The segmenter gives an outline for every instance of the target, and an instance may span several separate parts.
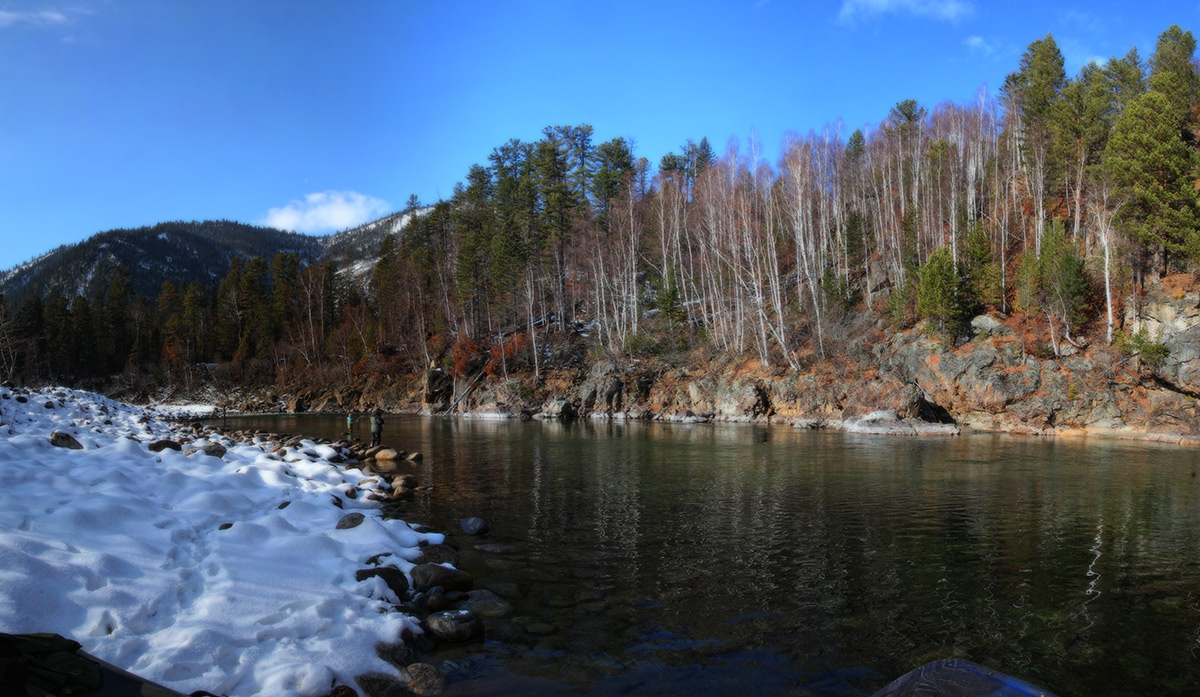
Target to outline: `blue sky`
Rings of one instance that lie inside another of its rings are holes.
[[[174,220],[229,219],[323,234],[396,210],[414,193],[425,203],[449,196],[469,167],[511,137],[534,141],[546,125],[592,123],[597,142],[623,135],[652,163],[690,139],[708,138],[720,154],[733,137],[745,153],[752,135],[759,139],[763,158],[773,162],[785,134],[843,123],[843,133],[878,123],[895,102],[913,97],[925,105],[972,101],[982,87],[995,94],[1029,42],[1053,32],[1072,75],[1087,61],[1122,54],[1135,45],[1148,58],[1158,34],[1172,24],[1200,30],[1200,0],[1078,3],[963,0],[902,0],[667,2],[532,2],[229,0],[0,1],[0,270],[103,230]]]

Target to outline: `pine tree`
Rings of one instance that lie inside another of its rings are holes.
[[[969,294],[949,248],[943,245],[933,251],[924,265],[920,267],[918,275],[917,310],[922,317],[935,324],[939,332],[952,336],[960,329],[970,310]]]
[[[1179,136],[1177,120],[1170,101],[1159,91],[1149,91],[1131,102],[1118,120],[1109,140],[1104,156],[1104,164],[1125,203],[1118,212],[1118,219],[1144,249],[1143,261],[1149,253],[1158,254],[1161,275],[1168,271],[1170,258],[1191,247],[1196,234],[1197,218],[1197,203],[1193,180],[1196,164],[1196,153]],[[1143,268],[1136,268],[1139,284],[1143,283]]]
[[[1200,93],[1200,78],[1193,64],[1196,41],[1191,32],[1182,30],[1178,25],[1173,25],[1158,37],[1155,54],[1150,59],[1151,71],[1149,81],[1150,89],[1159,92],[1166,98],[1169,114],[1176,124],[1180,137],[1189,144],[1194,143],[1193,118],[1193,108]]]

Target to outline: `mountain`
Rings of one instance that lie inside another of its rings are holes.
[[[327,260],[336,262],[341,272],[360,284],[366,284],[383,236],[399,232],[411,217],[412,213],[394,213],[372,222],[331,236],[312,236],[228,221],[170,222],[134,229],[120,229],[99,233],[79,243],[61,246],[31,261],[0,274],[0,291],[9,307],[16,307],[31,295],[47,296],[56,291],[71,299],[79,294],[91,298],[105,291],[121,265],[128,269],[133,292],[154,299],[164,281],[215,284],[227,274],[232,259],[262,256],[269,259],[281,252],[298,254],[303,265]]]

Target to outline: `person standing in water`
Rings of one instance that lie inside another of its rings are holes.
[[[371,415],[370,420],[370,426],[372,438],[371,445],[376,446],[381,444],[382,427],[384,423],[383,414],[380,408],[377,407]]]
[[[347,440],[353,440],[353,425],[354,421],[352,412],[348,412],[346,419],[346,436]]]

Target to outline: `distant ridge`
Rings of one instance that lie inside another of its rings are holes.
[[[119,229],[98,233],[79,243],[64,245],[0,274],[0,291],[10,308],[14,309],[34,294],[44,298],[58,291],[69,299],[79,295],[92,299],[104,293],[121,266],[127,268],[132,291],[147,298],[155,298],[164,281],[214,285],[227,274],[232,259],[264,256],[268,261],[278,253],[295,253],[304,265],[332,260],[355,284],[366,284],[384,236],[399,233],[414,213],[398,212],[330,236],[314,236],[229,221],[169,222],[133,229]]]

